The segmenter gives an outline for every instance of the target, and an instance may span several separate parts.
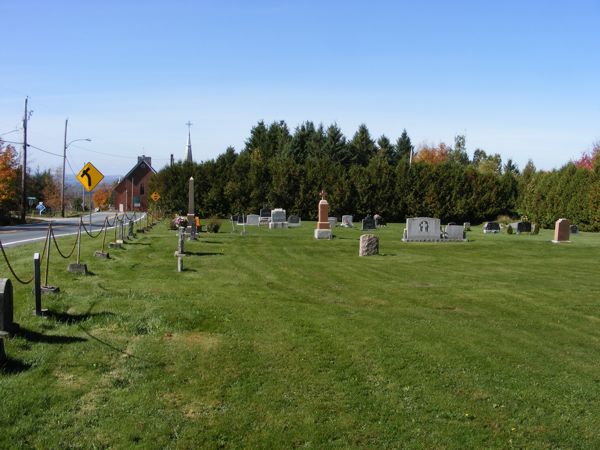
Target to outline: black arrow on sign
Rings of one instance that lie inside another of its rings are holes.
[[[84,170],[83,170],[81,174],[81,178],[83,178],[85,176],[87,177],[88,187],[91,187],[92,182],[91,177],[88,172],[90,169],[89,167]]]

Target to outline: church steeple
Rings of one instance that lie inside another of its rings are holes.
[[[186,148],[187,152],[186,158],[186,162],[193,162],[192,154],[191,135],[191,126],[193,125],[189,120],[186,124],[188,127],[188,139]]]

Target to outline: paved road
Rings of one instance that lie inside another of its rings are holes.
[[[8,247],[21,245],[45,239],[48,227],[48,222],[52,222],[54,232],[56,237],[76,234],[78,229],[79,217],[73,218],[54,218],[50,219],[46,218],[43,222],[30,224],[9,226],[0,226],[0,239],[4,247]],[[84,216],[84,222],[89,232],[96,232],[101,229],[107,216],[111,224],[115,216],[115,212],[99,212],[92,214],[92,226],[89,225],[90,215]],[[136,221],[146,216],[142,213],[137,212],[135,217]],[[127,212],[128,217],[133,217],[133,212]],[[122,218],[124,214],[120,213],[118,218]]]

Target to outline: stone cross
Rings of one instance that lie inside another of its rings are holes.
[[[320,195],[322,200],[326,200],[326,198],[327,194],[325,190],[320,190],[322,191],[318,194]]]
[[[197,232],[196,228],[194,206],[194,178],[190,177],[189,181],[188,200],[188,212],[187,217],[188,223],[190,227],[190,240],[196,240],[196,232]]]

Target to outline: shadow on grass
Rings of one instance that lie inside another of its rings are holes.
[[[203,243],[212,244],[223,244],[223,241],[204,240],[200,241]]]
[[[35,331],[26,329],[21,327],[17,333],[14,334],[17,336],[22,337],[29,341],[33,342],[55,344],[67,344],[71,343],[84,342],[88,340],[80,337],[71,336],[53,335],[47,335],[39,333]]]
[[[128,242],[129,245],[137,245],[150,246],[151,244],[152,243],[136,242]]]
[[[152,366],[159,367],[164,367],[166,364],[163,362],[156,362],[140,357],[128,352],[124,349],[117,347],[114,345],[93,335],[85,328],[80,324],[77,326],[91,339],[111,350],[121,354],[147,363]]]
[[[223,256],[224,254],[220,252],[187,252],[186,250],[185,254],[187,255],[198,256]]]
[[[0,373],[5,374],[17,374],[27,370],[32,366],[17,360],[8,357],[4,362],[0,363]]]
[[[48,311],[48,316],[56,321],[60,323],[69,324],[73,324],[82,322],[86,321],[91,318],[95,318],[99,317],[101,318],[115,316],[115,314],[111,312],[89,313],[90,312],[79,314],[70,314],[63,312],[53,311]]]

